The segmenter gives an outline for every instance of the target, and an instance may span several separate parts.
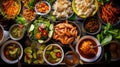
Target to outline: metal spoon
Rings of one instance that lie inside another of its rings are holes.
[[[94,45],[90,46],[92,49],[98,47],[102,47],[102,45],[100,45],[92,46]]]
[[[18,55],[18,67],[22,67],[22,66]]]

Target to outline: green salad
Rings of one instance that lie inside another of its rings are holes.
[[[36,42],[40,43],[44,43],[48,41],[50,41],[48,40],[52,37],[53,31],[53,25],[50,21],[49,19],[45,18],[44,18],[40,16],[40,17],[33,22],[33,24],[31,24],[28,32],[29,34],[30,39],[31,39]]]

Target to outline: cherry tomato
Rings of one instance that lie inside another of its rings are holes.
[[[42,32],[42,29],[39,25],[38,31],[39,29],[39,32]]]
[[[47,35],[48,37],[48,31],[47,30],[43,30],[42,32],[42,36],[46,37]]]
[[[61,57],[61,53],[59,52],[57,52],[56,55],[59,59]]]
[[[41,34],[39,33],[36,34],[36,39],[40,39],[41,38]]]

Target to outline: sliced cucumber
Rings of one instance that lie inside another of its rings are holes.
[[[51,45],[46,49],[48,50],[52,50],[53,46]]]
[[[27,53],[32,54],[32,48],[30,47],[28,47],[24,49],[24,52]]]
[[[17,53],[18,48],[17,48],[13,50],[11,50],[8,52],[12,55]]]
[[[56,53],[59,52],[61,52],[61,50],[57,49],[52,50]]]
[[[35,51],[33,54],[33,58],[36,59],[37,59],[37,53]]]
[[[53,33],[53,30],[49,31],[48,37],[51,38]]]
[[[53,24],[50,24],[49,29],[52,30],[53,30]]]
[[[50,54],[53,59],[54,59],[58,58],[56,57],[56,53],[52,51],[51,50]]]
[[[34,30],[34,26],[35,25],[31,24],[29,31],[30,32]]]
[[[45,41],[41,40],[38,40],[39,43],[43,43]]]

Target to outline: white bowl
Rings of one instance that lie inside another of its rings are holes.
[[[46,1],[42,1],[38,2],[35,6],[35,10],[38,15],[44,15],[48,14],[51,10],[51,5]],[[49,6],[49,10],[45,13],[42,13],[37,10],[36,5],[37,5],[42,2],[44,2]]]
[[[23,49],[22,45],[18,42],[13,40],[10,40],[8,41],[2,45],[0,52],[1,50],[1,57],[3,61],[9,64],[13,64],[18,62],[18,59],[13,60],[9,60],[5,57],[4,52],[4,48],[11,43],[15,43],[15,44],[19,45],[20,49],[21,49],[21,53],[19,57],[19,59],[20,61],[23,55]]]
[[[98,50],[96,56],[95,56],[92,58],[86,58],[81,55],[78,50],[78,47],[81,41],[85,39],[91,39],[96,42],[97,45],[100,45],[99,41],[94,37],[93,36],[85,35],[87,36],[83,36],[78,42],[76,46],[76,51],[79,55],[81,60],[83,60],[85,62],[93,62],[97,60],[101,55],[102,51],[102,47],[98,47]]]
[[[9,31],[10,35],[9,33],[11,39],[15,40],[19,40],[23,38],[25,32],[25,28],[23,28],[21,37],[17,38],[14,38],[11,34],[12,27],[13,29],[15,26],[19,26],[19,24],[14,24],[10,27]]]
[[[2,31],[3,36],[2,37],[0,41],[0,47],[2,44],[3,43],[7,40],[9,39],[9,32],[5,30],[4,29],[2,25],[0,25],[0,28]],[[1,33],[1,32],[0,31],[0,33]]]
[[[43,57],[46,63],[50,65],[56,65],[60,64],[63,60],[64,56],[64,52],[62,48],[62,47],[57,44],[50,44],[44,49],[43,53]],[[48,61],[45,56],[46,49],[50,46],[51,46],[51,45],[59,47],[62,52],[62,56],[59,62],[53,64]]]

